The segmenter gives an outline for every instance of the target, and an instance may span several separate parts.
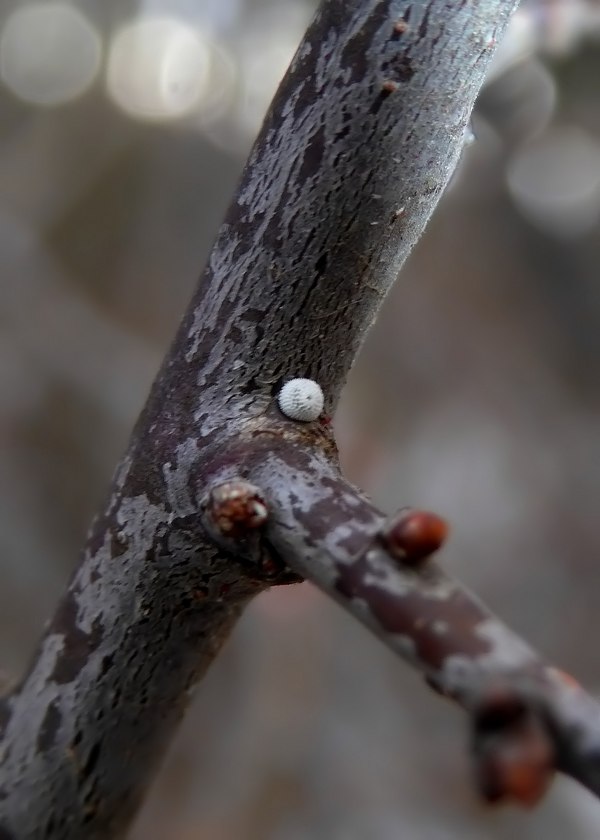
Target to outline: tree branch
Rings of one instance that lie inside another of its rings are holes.
[[[294,568],[325,591],[424,676],[433,688],[459,703],[471,714],[478,784],[488,800],[512,798],[525,805],[535,804],[546,790],[555,769],[560,769],[600,796],[600,707],[570,676],[547,664],[522,640],[490,613],[475,597],[415,549],[414,533],[409,541],[401,524],[410,522],[411,512],[396,520],[387,520],[364,496],[341,477],[332,462],[301,443],[273,446],[267,427],[254,439],[249,474],[270,501],[271,511],[266,540]]]
[[[1,704],[0,838],[117,838],[125,833],[186,704],[189,688],[201,677],[250,597],[269,586],[309,576],[471,713],[480,783],[487,797],[512,796],[526,804],[540,797],[555,765],[599,792],[600,716],[593,701],[544,664],[465,591],[408,549],[402,534],[341,478],[328,424],[294,422],[281,415],[275,397],[283,381],[300,376],[319,381],[331,411],[364,333],[431,213],[458,160],[469,115],[491,54],[515,4],[512,0],[325,0],[274,100],[189,311],[166,358],[115,478],[108,503],[93,527],[81,562],[21,686]]]

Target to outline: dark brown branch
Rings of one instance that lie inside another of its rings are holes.
[[[272,399],[282,379],[307,375],[319,381],[332,410],[358,346],[383,297],[422,230],[457,162],[468,118],[494,46],[515,4],[512,0],[325,0],[278,92],[210,258],[208,268],[156,382],[113,483],[108,503],[92,528],[83,559],[20,687],[0,705],[0,838],[55,839],[119,838],[126,830],[187,702],[188,690],[207,668],[248,599],[267,586],[294,579],[286,566],[330,585],[325,565],[305,567],[276,527],[269,543],[249,533],[242,536],[209,527],[211,488],[226,481],[264,481],[265,504],[277,508],[276,519],[307,532],[322,530],[324,554],[340,536],[327,533],[326,521],[301,522],[310,500],[310,471],[335,460],[332,445],[318,424],[299,425],[283,420]],[[305,454],[307,498],[292,500],[291,510],[279,509],[285,499],[253,461],[253,435],[277,448],[283,441],[301,441]],[[374,523],[379,514],[343,495],[339,503],[350,517],[343,528],[350,540],[356,525]],[[331,492],[341,487],[335,466],[331,466]],[[223,521],[240,522],[229,510]]]

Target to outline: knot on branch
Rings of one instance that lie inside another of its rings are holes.
[[[419,567],[442,546],[446,539],[449,528],[445,520],[433,513],[427,511],[404,508],[394,517],[385,524],[380,533],[380,539],[393,557],[404,565],[411,567]]]
[[[214,485],[209,491],[202,504],[204,525],[211,536],[226,549],[232,552],[235,556],[251,563],[253,576],[268,581],[270,585],[302,582],[303,578],[291,571],[285,562],[265,538],[264,529],[269,517],[268,505],[260,488],[241,478]]]
[[[512,800],[525,807],[532,807],[537,804],[546,792],[553,778],[556,765],[555,749],[548,731],[541,718],[538,710],[534,709],[509,688],[495,688],[487,693],[476,709],[474,717],[474,746],[476,777],[479,789],[483,797],[490,803]]]
[[[264,525],[268,518],[268,509],[260,489],[251,483],[240,479],[223,483],[211,489],[208,498],[207,510],[215,527],[223,536],[237,539]]]

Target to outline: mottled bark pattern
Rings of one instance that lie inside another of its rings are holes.
[[[434,685],[463,704],[478,722],[488,721],[489,688],[502,684],[538,717],[556,749],[558,765],[598,793],[600,786],[600,715],[594,702],[565,678],[539,662],[535,654],[463,590],[432,566],[402,570],[378,536],[384,517],[340,476],[327,425],[288,422],[278,411],[274,396],[282,379],[307,376],[321,383],[331,412],[356,351],[385,294],[426,223],[459,158],[469,114],[493,49],[516,3],[511,0],[325,0],[273,102],[188,313],[167,356],[116,476],[107,506],[92,529],[83,559],[20,687],[0,704],[0,840],[75,840],[123,836],[195,684],[217,652],[247,600],[267,586],[307,576],[323,588],[423,672]],[[272,516],[247,539],[222,538],[206,524],[206,500],[216,483],[250,481],[258,487]]]
[[[572,776],[600,796],[600,707],[570,676],[545,663],[524,641],[500,622],[474,595],[446,575],[432,562],[416,568],[399,563],[380,538],[387,528],[386,518],[359,491],[343,479],[329,458],[300,441],[274,445],[268,436],[255,435],[247,453],[251,479],[264,489],[274,514],[267,529],[267,542],[298,572],[315,582],[399,655],[416,668],[436,690],[459,703],[473,716],[476,752],[494,735],[493,750],[501,748],[504,724],[508,741],[512,736],[513,714],[503,721],[492,707],[499,693],[508,704],[534,716],[554,746],[556,768]]]
[[[247,600],[267,584],[247,572],[240,575],[238,563],[206,540],[195,512],[187,514],[182,496],[167,505],[139,492],[125,480],[91,534],[89,548],[45,635],[32,670],[5,707],[0,784],[0,822],[7,837],[26,838],[115,837],[134,814],[148,780],[186,706],[191,689],[215,655]]]
[[[237,398],[244,413],[261,413],[280,379],[301,375],[319,381],[332,409],[366,330],[433,210],[459,159],[471,110],[491,54],[515,4],[514,0],[420,0],[411,3],[404,0],[327,0],[309,30],[275,98],[210,257],[207,270],[179,335],[168,378],[174,388],[174,367],[188,383],[193,369],[203,388],[215,387],[216,403],[202,401],[202,420],[209,425],[221,416],[223,389]],[[383,86],[389,79],[398,85],[392,94]],[[401,34],[394,26],[400,19],[408,24]]]

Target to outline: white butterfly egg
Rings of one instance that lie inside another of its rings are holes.
[[[304,378],[295,378],[284,384],[277,397],[279,407],[283,414],[290,419],[298,421],[307,422],[316,420],[322,412],[324,405],[324,394],[318,383],[313,380]]]

